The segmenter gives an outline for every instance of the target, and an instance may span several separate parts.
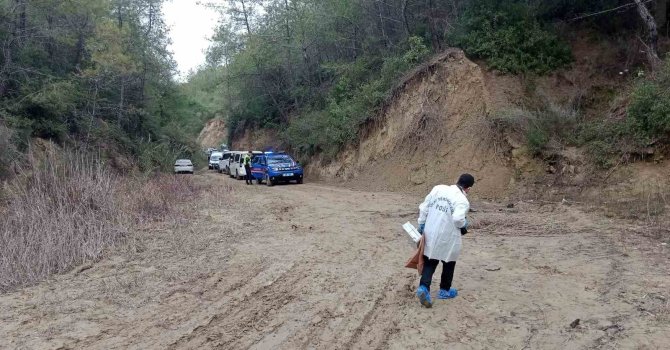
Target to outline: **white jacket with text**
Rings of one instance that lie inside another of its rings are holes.
[[[425,224],[424,232],[425,238],[425,242],[424,255],[431,259],[436,259],[448,262],[452,261],[456,261],[460,253],[462,243],[460,229],[466,224],[466,216],[469,210],[469,202],[464,192],[456,185],[439,185],[434,187],[419,207],[420,212],[418,222],[420,224]]]

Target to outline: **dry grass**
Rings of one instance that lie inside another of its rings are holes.
[[[177,204],[188,202],[198,197],[201,193],[202,187],[193,181],[191,176],[185,175],[179,176],[164,174],[157,174],[150,177],[141,176],[141,177],[130,178],[123,182],[121,192],[124,198],[124,211],[132,215],[135,224],[144,224],[163,220],[175,212]]]
[[[640,181],[628,186],[605,189],[597,192],[597,196],[591,195],[583,199],[587,201],[589,209],[602,211],[605,216],[615,218],[633,221],[645,227],[644,235],[665,241],[670,239],[670,197],[670,188],[668,184],[656,181]]]
[[[105,250],[118,244],[135,228],[145,223],[163,219],[177,211],[179,203],[196,197],[199,189],[190,178],[163,175],[150,177],[122,177],[114,174],[98,159],[77,152],[65,152],[57,159],[52,157],[40,162],[36,161],[5,185],[2,196],[5,202],[0,205],[0,214],[4,218],[0,223],[0,291],[5,291],[39,281],[53,274],[67,271],[74,266],[87,261],[99,259]]]

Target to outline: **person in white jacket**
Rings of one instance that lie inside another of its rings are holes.
[[[425,235],[424,258],[424,265],[417,294],[421,304],[427,307],[432,307],[430,292],[430,287],[433,275],[440,261],[444,264],[441,277],[440,290],[438,294],[438,299],[449,299],[457,296],[457,290],[451,287],[455,266],[461,250],[461,239],[462,231],[466,232],[468,224],[466,217],[469,210],[469,202],[466,195],[474,184],[474,177],[469,174],[464,174],[459,177],[457,185],[438,185],[433,188],[419,208],[420,212],[418,220],[420,234]]]

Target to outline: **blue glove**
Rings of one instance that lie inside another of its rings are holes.
[[[423,234],[425,226],[425,222],[424,224],[419,224],[418,232],[421,234]]]

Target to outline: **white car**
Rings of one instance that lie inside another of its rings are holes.
[[[244,152],[240,151],[232,151],[230,159],[229,157],[228,170],[228,175],[231,177],[240,179],[240,165]],[[244,169],[241,170],[244,171]]]
[[[194,172],[194,167],[190,159],[180,159],[175,162],[174,169],[174,173],[177,174],[184,173],[188,173],[193,174]]]
[[[209,157],[208,168],[211,169],[218,169],[219,163],[219,161],[223,154],[220,152],[212,152],[210,156]]]
[[[230,160],[233,153],[232,151],[224,151],[219,161],[218,170],[219,173],[224,173],[229,174],[229,160]]]
[[[248,153],[244,151],[235,151],[233,156],[230,161],[229,170],[229,175],[237,179],[242,179],[246,176],[246,172],[243,163],[244,155]],[[262,155],[264,152],[256,151],[252,151],[253,156],[251,157],[258,155]]]

